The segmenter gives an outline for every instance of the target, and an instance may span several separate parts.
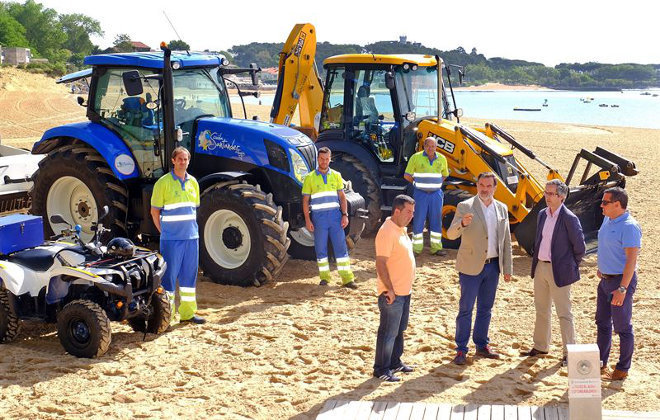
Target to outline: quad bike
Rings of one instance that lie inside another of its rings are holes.
[[[23,216],[20,232],[25,233],[30,230],[29,222],[37,220],[42,244],[0,255],[0,343],[10,342],[18,334],[21,320],[36,320],[56,323],[59,340],[67,352],[78,357],[94,358],[102,355],[108,350],[111,340],[111,321],[126,321],[137,332],[160,334],[169,327],[171,310],[166,293],[161,286],[161,279],[167,265],[159,253],[136,247],[126,238],[114,238],[104,247],[100,240],[108,230],[100,222],[93,225],[94,235],[88,244],[80,238],[81,227],[77,224],[74,229],[59,214],[50,217],[51,225],[60,224],[69,225],[61,233],[44,242],[41,218],[37,216]],[[7,225],[5,219],[0,217],[0,242]],[[102,213],[109,213],[106,206]]]

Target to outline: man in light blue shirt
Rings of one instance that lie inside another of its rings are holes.
[[[616,186],[605,191],[601,204],[605,218],[598,234],[598,276],[601,280],[598,287],[596,316],[597,332],[597,343],[599,347],[602,366],[601,370],[608,380],[622,380],[627,377],[634,349],[634,335],[631,321],[633,297],[637,284],[636,266],[641,243],[642,232],[638,223],[627,211],[628,196],[625,190]],[[612,373],[608,371],[607,364],[611,347],[612,325],[620,340],[620,358]]]

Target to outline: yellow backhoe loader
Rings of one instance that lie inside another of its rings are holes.
[[[451,175],[446,179],[443,212],[443,243],[445,247],[457,247],[459,241],[450,241],[444,235],[453,217],[457,204],[476,193],[476,177],[481,172],[492,171],[499,177],[495,197],[508,206],[512,230],[519,244],[530,254],[533,250],[537,213],[546,206],[543,198],[544,184],[531,175],[514,153],[521,153],[548,169],[547,179],[562,179],[571,187],[565,204],[580,218],[587,240],[594,239],[603,219],[599,204],[605,189],[615,186],[625,187],[626,176],[636,176],[637,170],[633,162],[599,147],[592,152],[583,149],[578,153],[566,179],[503,129],[494,124],[487,124],[482,128],[474,128],[460,123],[461,110],[456,107],[449,67],[438,56],[361,54],[340,55],[327,58],[323,65],[326,72],[324,84],[315,65],[316,33],[312,24],[299,24],[294,27],[280,55],[278,88],[271,112],[271,122],[290,125],[297,108],[300,118],[299,130],[313,138],[318,147],[327,146],[334,152],[331,166],[352,182],[353,188],[365,198],[370,215],[366,231],[374,231],[391,209],[391,202],[396,195],[409,191],[410,185],[402,178],[408,158],[421,148],[424,139],[430,135],[438,140],[438,152],[447,157]],[[572,184],[583,165],[584,169],[578,183]]]

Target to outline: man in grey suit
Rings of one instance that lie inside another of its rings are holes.
[[[559,320],[564,354],[562,363],[566,364],[567,344],[575,344],[576,340],[573,318],[571,311],[571,284],[580,279],[579,266],[585,254],[585,245],[583,233],[579,218],[563,205],[569,190],[566,184],[556,178],[546,184],[544,193],[547,208],[539,212],[531,272],[531,276],[534,280],[534,298],[536,317],[533,340],[534,345],[531,350],[522,353],[523,356],[533,357],[548,354],[551,341],[551,309],[554,302]]]
[[[476,346],[476,355],[496,360],[501,356],[489,347],[488,331],[500,273],[502,273],[506,282],[510,281],[512,272],[512,254],[508,210],[505,204],[494,199],[494,195],[497,185],[497,178],[493,172],[485,172],[478,175],[477,188],[478,195],[458,204],[456,213],[447,234],[448,239],[462,238],[457,256],[456,263],[461,289],[455,336],[457,352],[453,362],[458,365],[465,365],[471,328],[473,308],[477,302],[477,312],[474,325],[473,340]]]

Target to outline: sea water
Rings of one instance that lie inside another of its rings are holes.
[[[633,90],[602,92],[562,91],[455,91],[457,107],[462,108],[464,117],[500,120],[500,119],[567,123],[606,126],[617,126],[660,129],[660,88],[646,91]],[[260,98],[244,97],[246,103],[272,105],[274,94],[264,94]],[[514,108],[539,108],[541,111],[514,111]],[[232,97],[232,102],[240,102],[240,98]],[[641,95],[648,91],[651,95]]]

